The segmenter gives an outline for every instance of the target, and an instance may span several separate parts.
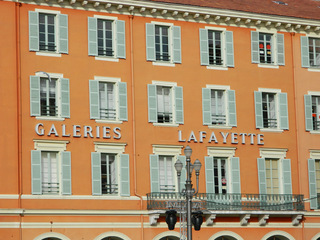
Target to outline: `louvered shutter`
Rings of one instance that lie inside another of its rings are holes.
[[[89,80],[89,89],[90,111],[90,119],[99,119],[100,117],[100,111],[99,92],[99,81],[95,80]]]
[[[61,152],[61,156],[62,182],[62,194],[65,195],[71,195],[72,191],[71,171],[71,152]]]
[[[259,193],[262,194],[267,194],[267,189],[266,176],[265,163],[265,159],[263,158],[259,158],[257,159],[258,171],[259,189]]]
[[[284,38],[284,34],[276,34],[277,44],[277,61],[278,65],[285,65],[285,55]]]
[[[214,170],[213,157],[205,157],[205,169],[206,189],[206,193],[214,193]]]
[[[119,88],[118,87],[119,93],[118,92],[119,98],[119,120],[123,121],[127,121],[128,119],[127,102],[127,83],[123,82],[119,82],[118,84]]]
[[[180,184],[180,191],[185,188],[186,178],[187,178],[186,171],[186,157],[184,156],[178,156],[178,160],[180,160],[182,162],[183,166],[181,171]]]
[[[174,87],[175,95],[175,104],[176,122],[178,124],[183,124],[184,122],[183,102],[183,88],[181,87],[176,87],[178,86]]]
[[[288,110],[287,97],[287,93],[280,93],[278,94],[279,104],[279,115],[280,125],[280,129],[283,129],[288,130],[289,128]]]
[[[92,195],[102,195],[101,175],[101,153],[97,152],[92,152],[91,155],[91,170],[92,176]]]
[[[231,176],[231,184],[232,192],[233,194],[240,193],[241,193],[241,189],[240,174],[240,162],[238,157],[232,157],[230,158]]]
[[[310,67],[309,52],[309,42],[308,37],[304,36],[301,36],[301,59],[302,67],[308,68]]]
[[[29,11],[29,50],[32,51],[39,51],[39,12]]]
[[[255,116],[256,124],[256,128],[263,128],[263,122],[262,105],[262,92],[256,91],[254,92],[255,106]]]
[[[157,122],[157,100],[156,85],[148,84],[148,121],[153,123]]]
[[[59,52],[61,53],[68,54],[68,15],[64,14],[60,14],[58,15],[59,25]]]
[[[129,161],[129,155],[127,154],[121,154],[120,157],[120,195],[123,196],[130,196],[130,180]]]
[[[38,76],[30,76],[30,112],[31,116],[39,116],[41,115],[40,104],[40,77]]]
[[[313,126],[312,111],[312,96],[310,95],[304,95],[305,112],[305,125],[306,131],[311,131],[313,130]]]
[[[150,155],[150,178],[151,192],[160,192],[159,167],[159,156],[157,155]]]
[[[180,26],[172,26],[172,32],[173,50],[173,62],[176,63],[181,63],[181,30]]]
[[[227,91],[228,97],[228,114],[229,126],[233,126],[236,127],[237,125],[236,105],[235,92],[234,90],[233,90],[229,90]]]
[[[156,60],[155,47],[155,25],[150,23],[146,23],[146,53],[147,61],[154,61]]]
[[[291,160],[289,159],[282,159],[282,166],[283,184],[283,193],[286,194],[292,194],[292,188],[291,171]]]
[[[259,32],[253,31],[251,31],[251,53],[252,63],[260,63],[259,56]]]
[[[206,29],[199,29],[200,43],[200,57],[201,65],[205,65],[208,66],[209,64],[209,57],[208,40],[208,30]]]
[[[210,125],[212,124],[211,107],[211,89],[206,88],[202,88],[202,103],[203,121],[203,125]]]
[[[315,159],[308,159],[308,164],[309,182],[309,189],[310,207],[312,209],[318,209],[317,192],[316,176]]]
[[[41,151],[36,150],[32,150],[31,153],[31,176],[32,194],[34,194],[38,195],[42,194],[42,179],[41,156]]]
[[[233,32],[231,31],[227,31],[225,32],[226,46],[226,66],[230,67],[234,67],[234,55],[233,38]]]
[[[125,59],[126,57],[126,53],[125,30],[125,21],[119,20],[117,20],[116,23],[116,33],[117,39],[116,43],[117,45],[117,49],[116,54],[117,52],[117,58],[120,58]]]
[[[97,32],[97,18],[89,17],[88,18],[88,55],[93,56],[98,56],[98,49]]]
[[[68,118],[70,118],[70,94],[69,83],[69,79],[63,78],[61,80],[60,78],[61,85],[60,89],[61,103],[61,117]]]

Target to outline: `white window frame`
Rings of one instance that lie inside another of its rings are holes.
[[[309,38],[318,38],[320,41],[320,35],[318,34],[312,33],[310,33],[305,36],[308,37],[308,49],[309,47]],[[311,67],[311,65],[308,69],[308,71],[313,72],[320,72],[320,67]],[[310,63],[310,58],[309,60],[309,65]],[[308,53],[309,55],[309,50]]]
[[[313,96],[318,97],[320,97],[320,92],[316,91],[308,91],[308,95],[312,96],[311,97],[311,100]],[[320,129],[318,130],[313,130],[309,132],[312,134],[320,134]],[[320,108],[320,105],[319,106]]]

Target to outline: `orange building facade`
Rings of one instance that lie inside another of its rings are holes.
[[[193,239],[227,240],[256,239],[267,240],[320,239],[320,117],[320,13],[306,17],[259,12],[246,12],[241,9],[223,9],[186,1],[179,4],[172,1],[54,1],[4,1],[0,3],[1,52],[0,65],[3,75],[1,82],[0,106],[2,110],[0,165],[0,239],[53,240],[139,240],[184,239],[184,228],[180,226],[185,210],[181,210],[183,195],[178,193],[184,188],[186,172],[184,167],[179,184],[174,166],[177,161],[186,164],[184,149],[188,144],[192,149],[191,160],[199,159],[202,165],[199,177],[198,193],[194,198],[193,211],[201,210],[203,222],[200,231],[193,231]],[[176,209],[178,221],[173,231],[169,231],[165,217],[168,209]],[[270,7],[285,9],[286,5],[276,1],[270,1]],[[196,173],[192,173],[193,185],[196,189]]]

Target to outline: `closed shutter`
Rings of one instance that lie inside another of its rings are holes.
[[[39,51],[39,13],[37,12],[29,11],[29,50],[32,51]]]
[[[203,125],[210,125],[212,124],[211,107],[211,89],[206,88],[202,88],[202,103],[203,121]]]
[[[187,176],[186,169],[186,157],[184,156],[178,156],[178,160],[180,160],[182,162],[183,166],[181,172],[180,187],[180,191],[182,191],[182,189],[185,189],[186,180]]]
[[[148,84],[148,121],[153,123],[157,122],[157,100],[156,85]]]
[[[205,157],[205,169],[206,189],[206,193],[214,193],[214,172],[213,157]]]
[[[92,180],[92,195],[102,195],[101,176],[101,154],[98,152],[92,152],[91,155]]]
[[[157,155],[150,155],[150,179],[151,191],[152,193],[156,192],[160,192],[159,167],[159,156]]]
[[[126,57],[125,32],[125,21],[119,20],[117,20],[116,23],[116,28],[117,34],[116,32],[117,39],[116,41],[117,45],[117,49],[116,54],[117,52],[117,58],[121,58],[125,59]]]
[[[42,194],[42,176],[41,171],[42,173],[41,162],[41,151],[32,150],[31,153],[31,176],[32,194],[36,194],[38,195]]]
[[[312,96],[310,95],[304,95],[305,112],[305,125],[306,131],[312,131],[313,129],[312,111]]]
[[[30,76],[30,112],[31,116],[39,116],[41,115],[40,110],[40,77],[38,76]]]
[[[93,56],[98,56],[98,50],[97,33],[97,18],[88,17],[88,55]]]
[[[267,194],[267,189],[266,176],[265,163],[265,159],[263,158],[258,158],[257,161],[258,171],[259,189],[259,193],[262,194]]]
[[[254,92],[255,106],[255,116],[256,124],[256,128],[263,128],[263,122],[262,105],[262,92],[256,91]]]
[[[123,196],[130,196],[130,180],[129,161],[129,155],[127,154],[121,154],[120,157],[120,195]]]
[[[304,36],[301,36],[301,59],[302,67],[310,68],[308,67],[310,67],[309,54],[309,44],[308,37]]]
[[[231,169],[231,183],[232,193],[234,194],[241,193],[241,189],[240,174],[240,162],[238,157],[232,157],[231,159],[230,157]]]
[[[90,103],[90,119],[99,119],[100,117],[100,110],[99,93],[99,81],[93,80],[89,80],[89,89],[90,95],[89,93]]]
[[[291,160],[289,159],[282,159],[282,167],[283,185],[283,193],[286,194],[292,194],[292,189],[291,172]]]
[[[200,43],[200,57],[201,65],[205,65],[208,66],[209,64],[209,57],[208,40],[208,30],[206,29],[199,29]]]
[[[60,14],[58,15],[59,25],[59,52],[61,53],[68,54],[68,15],[64,14]]]
[[[61,117],[68,118],[70,118],[70,94],[69,83],[69,79],[63,78],[61,80],[60,78],[61,85],[61,89],[60,87],[61,93],[60,92],[61,99]]]
[[[181,63],[181,30],[180,26],[172,26],[172,32],[173,50],[173,62],[176,63]]]
[[[259,56],[259,32],[253,31],[251,31],[251,51],[252,63],[260,63]]]
[[[155,25],[150,23],[146,23],[146,53],[147,61],[154,61],[156,60],[155,51]]]
[[[278,94],[279,104],[279,115],[280,125],[280,129],[284,129],[287,130],[289,129],[288,116],[288,110],[287,97],[287,93],[280,93]]]
[[[230,67],[234,67],[234,55],[233,38],[233,32],[231,31],[227,31],[225,32],[226,42],[226,66]]]
[[[284,39],[284,34],[276,34],[277,44],[277,61],[278,65],[285,65],[285,56]]]
[[[127,121],[128,119],[127,102],[127,83],[123,82],[119,82],[118,84],[119,88],[118,87],[119,95],[119,120],[123,121]]]
[[[71,152],[61,152],[61,157],[62,175],[62,194],[65,195],[71,195],[72,191],[71,173]]]
[[[315,160],[316,159],[308,159],[308,163],[309,181],[309,189],[310,207],[312,209],[318,209],[317,192],[316,177]]]
[[[183,102],[183,88],[181,87],[174,87],[175,95],[175,104],[176,122],[178,124],[183,124],[184,122]]]
[[[229,90],[227,91],[228,97],[228,114],[229,126],[233,126],[236,127],[237,125],[236,105],[235,92],[234,90],[233,90]]]

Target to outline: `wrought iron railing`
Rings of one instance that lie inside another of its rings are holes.
[[[218,115],[212,114],[212,119],[211,117],[212,121],[212,124],[215,125],[225,125],[226,123],[226,115]]]
[[[100,118],[103,119],[109,119],[113,120],[116,119],[116,110],[114,109],[108,109],[100,108]]]
[[[41,116],[57,116],[58,111],[58,107],[53,105],[41,105]]]
[[[158,119],[158,123],[171,123],[172,121],[172,113],[168,112],[158,112],[157,115]]]
[[[313,130],[319,130],[320,128],[320,121],[315,120],[315,118],[313,118]]]
[[[263,122],[265,128],[277,128],[277,119],[273,119],[269,118],[268,119],[264,119]]]
[[[118,184],[113,184],[109,183],[111,184],[105,183],[107,184],[102,184],[102,194],[118,194]]]
[[[199,193],[193,198],[193,208],[212,210],[244,211],[262,211],[260,210],[269,211],[302,211],[306,208],[304,206],[303,195],[291,194],[221,194]],[[147,208],[150,210],[164,210],[170,208],[174,208],[184,201],[184,197],[181,193],[171,192],[162,193],[157,192],[147,194]]]

